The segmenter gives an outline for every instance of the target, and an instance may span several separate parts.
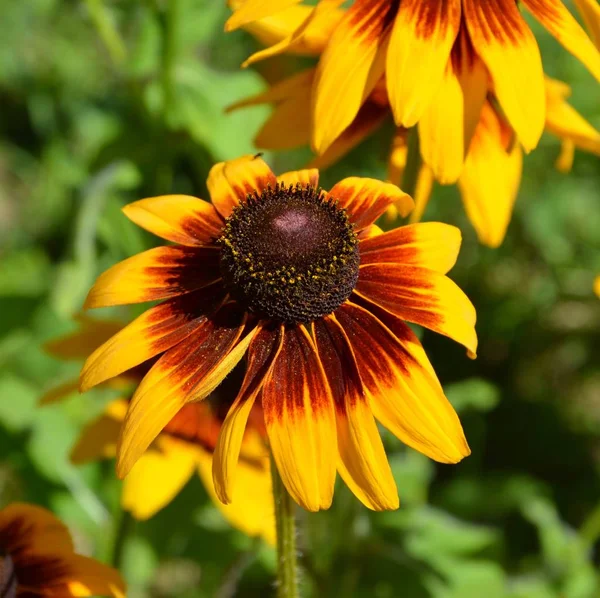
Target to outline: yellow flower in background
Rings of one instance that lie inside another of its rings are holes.
[[[420,219],[427,204],[434,180],[443,183],[457,182],[468,215],[482,243],[496,248],[503,241],[520,184],[522,164],[522,148],[517,135],[504,115],[497,109],[495,97],[484,94],[477,106],[477,120],[468,124],[468,147],[463,161],[463,151],[451,145],[458,138],[444,115],[431,122],[431,130],[441,136],[431,136],[421,120],[418,130],[423,163],[415,193],[416,208],[410,218],[414,222]],[[312,127],[311,101],[317,70],[309,69],[272,85],[266,92],[236,103],[231,109],[264,103],[273,104],[274,110],[254,140],[258,148],[266,149],[288,149],[309,144]],[[571,168],[575,147],[600,155],[600,134],[568,104],[569,88],[566,84],[546,77],[544,81],[545,103],[545,129],[562,140],[562,151],[556,166],[563,172]],[[384,79],[380,79],[350,124],[309,166],[323,168],[335,162],[377,129],[387,123],[391,110]],[[393,184],[400,184],[406,162],[408,129],[398,126],[390,152],[388,178]],[[255,31],[269,32],[272,40],[278,35],[284,40],[286,35],[283,25],[276,29],[264,20],[253,24]],[[305,44],[303,50],[317,55],[323,49],[317,44],[310,47]],[[448,178],[449,166],[454,174]]]
[[[593,286],[594,291],[596,295],[600,298],[600,276],[599,276],[595,278]]]
[[[257,423],[249,427],[242,443],[239,468],[238,493],[239,499],[226,506],[217,499],[212,480],[212,458],[224,415],[231,400],[214,392],[205,402],[186,405],[167,423],[154,442],[138,461],[124,481],[121,499],[122,507],[138,519],[148,519],[172,501],[197,471],[212,501],[231,524],[249,536],[261,535],[270,545],[275,543],[275,527],[269,457],[261,437],[264,433],[260,413],[252,413],[252,421]],[[72,463],[79,464],[115,457],[120,428],[125,417],[133,390],[149,370],[152,362],[144,362],[105,383],[123,392],[126,398],[116,399],[109,403],[103,413],[85,427],[71,453]],[[48,353],[62,359],[83,360],[104,343],[123,329],[124,323],[79,316],[79,329],[73,333],[45,344]],[[77,380],[52,388],[41,400],[44,405],[65,398],[79,385]]]
[[[414,203],[394,185],[352,176],[339,182],[327,193],[318,187],[318,170],[292,172],[276,177],[260,156],[248,156],[213,166],[207,182],[213,205],[194,197],[174,195],[141,200],[123,208],[126,215],[138,225],[176,244],[152,249],[113,266],[100,276],[85,301],[88,308],[161,300],[89,356],[80,376],[83,391],[150,359],[158,358],[144,378],[129,404],[117,450],[117,472],[124,477],[172,418],[187,404],[205,399],[246,355],[244,381],[222,425],[212,464],[216,493],[225,504],[232,500],[240,450],[251,411],[256,403],[261,406],[270,448],[286,488],[298,503],[310,511],[330,507],[337,470],[357,497],[371,509],[397,508],[397,491],[374,418],[410,446],[439,461],[453,464],[470,453],[459,420],[443,391],[418,339],[404,321],[419,324],[463,343],[473,356],[476,350],[475,311],[467,297],[446,275],[457,259],[461,238],[457,228],[438,223],[416,224],[383,234],[373,223],[393,204],[406,216]]]
[[[126,595],[125,583],[117,571],[93,559],[76,554],[68,529],[49,511],[38,506],[22,503],[13,503],[0,510],[0,595],[4,598],[51,596],[65,598],[87,596],[107,596],[122,598]]]
[[[513,0],[455,0],[423,2],[419,0],[356,0],[347,11],[340,13],[341,0],[321,0],[301,22],[296,11],[281,11],[289,4],[250,0],[240,4],[227,25],[232,28],[244,25],[257,28],[256,20],[274,13],[289,26],[289,34],[274,46],[251,57],[250,62],[308,43],[308,38],[325,40],[313,84],[311,107],[313,123],[311,138],[313,149],[322,154],[353,121],[375,87],[383,79],[396,125],[409,128],[419,123],[423,155],[439,181],[449,183],[457,181],[482,106],[488,93],[493,93],[524,151],[535,149],[543,130],[545,119],[545,95],[543,70],[537,42]],[[522,0],[529,12],[600,80],[600,53],[560,0]]]

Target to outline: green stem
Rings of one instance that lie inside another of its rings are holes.
[[[297,560],[295,516],[296,505],[283,484],[275,463],[272,457],[271,465],[272,480],[276,522],[277,542],[277,598],[299,598],[299,570]]]
[[[414,198],[417,184],[419,171],[421,166],[421,160],[417,128],[413,127],[408,133],[407,145],[408,146],[406,166],[403,173],[401,187],[404,192]]]
[[[85,0],[88,9],[94,25],[96,28],[100,37],[105,45],[114,64],[118,66],[126,59],[126,47],[114,23],[108,10],[104,5],[102,0]]]
[[[113,567],[120,569],[122,564],[124,547],[128,536],[134,523],[134,519],[128,511],[122,510],[120,516],[116,530],[115,529],[114,541],[110,560]]]

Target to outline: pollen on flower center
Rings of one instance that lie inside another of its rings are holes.
[[[250,194],[232,213],[227,221],[220,239],[221,253],[220,263],[224,281],[230,293],[257,315],[288,323],[309,322],[332,312],[348,298],[357,282],[359,261],[358,240],[344,210],[340,209],[334,201],[326,200],[322,191],[313,187],[297,185],[291,186],[279,185],[267,188],[260,196]]]

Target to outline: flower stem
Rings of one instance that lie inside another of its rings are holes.
[[[97,30],[99,35],[108,51],[113,63],[118,66],[125,61],[127,53],[125,44],[116,27],[107,8],[103,4],[102,0],[85,0],[89,12],[94,25]]]
[[[277,540],[277,598],[300,598],[298,585],[299,577],[299,570],[297,560],[295,514],[296,505],[283,484],[276,465],[271,456],[271,469],[275,512]]]
[[[118,525],[115,531],[113,547],[110,561],[115,568],[120,569],[123,557],[123,552],[127,538],[134,522],[134,519],[128,511],[122,510],[119,518]]]

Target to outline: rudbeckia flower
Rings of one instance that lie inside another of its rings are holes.
[[[196,471],[215,505],[233,526],[250,536],[262,536],[269,544],[274,544],[275,528],[269,458],[262,439],[264,428],[258,406],[252,416],[253,425],[248,426],[241,448],[236,495],[240,497],[227,506],[217,499],[212,479],[212,457],[228,401],[223,387],[223,393],[213,393],[205,402],[187,404],[169,421],[147,451],[141,456],[124,481],[121,498],[122,507],[139,520],[148,519],[172,501]],[[80,464],[114,457],[121,426],[126,414],[133,390],[151,367],[151,363],[145,362],[106,382],[113,388],[123,392],[124,397],[110,402],[102,414],[85,427],[71,453],[71,462]],[[44,346],[48,353],[62,359],[83,360],[124,327],[122,322],[79,317],[79,328],[73,333],[48,343]],[[76,380],[54,388],[45,394],[40,403],[45,404],[66,398],[78,384]],[[237,383],[232,376],[227,382]]]
[[[470,144],[457,182],[466,211],[482,243],[496,248],[502,243],[510,220],[520,184],[522,169],[522,148],[505,117],[495,106],[494,98],[490,96],[480,108],[479,119],[470,135]],[[267,91],[234,104],[230,109],[236,109],[264,103],[272,103],[274,110],[255,138],[256,146],[263,149],[288,149],[309,144],[311,123],[310,104],[311,85],[315,75],[314,69],[309,69],[272,85]],[[557,168],[563,172],[570,170],[576,148],[600,155],[600,134],[566,101],[571,92],[569,86],[559,81],[545,77],[546,105],[546,131],[561,140],[562,149],[556,163]],[[323,154],[315,158],[308,166],[324,168],[334,163],[379,128],[392,125],[389,121],[390,107],[382,80],[363,105],[352,123]],[[439,156],[419,129],[423,162],[418,177],[415,193],[416,208],[411,214],[411,222],[420,220],[431,194],[436,177],[433,165]],[[389,151],[388,180],[395,184],[400,184],[406,163],[409,129],[394,127],[395,135]],[[389,216],[395,216],[393,207]]]
[[[76,554],[68,529],[50,512],[40,507],[22,503],[13,503],[0,510],[0,595],[5,598],[44,596],[55,596],[63,598],[86,596],[108,596],[120,598],[125,597],[125,584],[117,571],[90,558]]]
[[[493,94],[521,146],[527,153],[535,148],[543,131],[546,118],[546,97],[541,59],[536,41],[514,0],[356,0],[347,11],[340,10],[341,0],[321,0],[314,8],[302,5],[284,9],[299,2],[271,2],[262,0],[231,3],[237,10],[228,23],[228,29],[245,26],[263,39],[271,38],[273,45],[250,58],[246,64],[283,52],[317,53],[321,57],[312,83],[311,104],[311,144],[317,154],[324,153],[355,120],[374,90],[383,82],[396,126],[407,128],[419,124],[423,156],[441,183],[454,183],[459,178],[482,107],[488,94]],[[600,80],[600,54],[590,39],[560,0],[523,0],[522,5]]]
[[[438,223],[418,224],[383,233],[373,224],[392,203],[405,215],[413,206],[412,199],[395,186],[372,179],[351,177],[341,181],[326,192],[318,187],[318,170],[290,172],[276,177],[260,156],[247,156],[212,167],[207,182],[212,204],[193,197],[176,195],[145,199],[126,206],[123,211],[133,222],[176,244],[152,249],[115,265],[100,276],[87,297],[86,308],[161,300],[91,355],[81,373],[81,390],[86,390],[146,360],[161,355],[137,388],[127,411],[117,451],[117,473],[124,477],[159,433],[184,405],[206,398],[246,355],[243,385],[223,421],[212,464],[216,493],[225,504],[232,500],[239,454],[248,418],[255,404],[261,405],[270,451],[288,492],[310,512],[331,506],[336,470],[359,499],[373,509],[397,508],[398,496],[375,419],[410,446],[441,462],[456,463],[470,453],[458,417],[446,398],[418,339],[405,322],[421,325],[461,342],[472,356],[476,352],[475,311],[465,294],[445,275],[456,261],[461,237],[457,228]]]

